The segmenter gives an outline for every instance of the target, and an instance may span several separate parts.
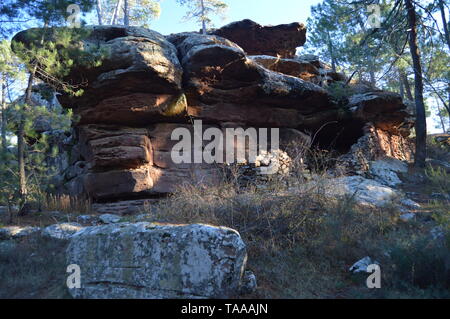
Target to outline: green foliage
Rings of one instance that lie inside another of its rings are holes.
[[[18,190],[18,184],[17,177],[15,171],[17,164],[14,156],[10,151],[6,152],[0,151],[0,203],[3,205],[12,205],[15,199],[16,194]]]
[[[130,25],[136,25],[149,28],[150,24],[150,21],[155,19],[159,17],[161,13],[160,3],[152,0],[129,0],[129,6],[131,7],[130,12]]]
[[[393,270],[389,277],[393,281],[393,285],[402,289],[412,286],[416,286],[424,289],[432,287],[438,290],[447,291],[447,298],[450,297],[448,290],[450,287],[450,247],[448,241],[434,239],[431,237],[414,237],[413,239],[400,242],[390,248],[389,252],[390,258],[393,264]]]
[[[177,0],[180,4],[188,7],[188,11],[185,17],[186,20],[196,20],[199,24],[203,26],[203,31],[206,31],[206,27],[212,27],[212,23],[211,16],[216,15],[223,16],[228,6],[224,1],[216,0]]]
[[[344,83],[340,82],[333,82],[326,87],[327,90],[330,94],[335,102],[342,106],[348,104],[348,99],[353,93],[353,92],[352,88]]]
[[[57,146],[57,136],[53,136],[46,132],[41,133],[40,123],[50,128],[52,132],[65,132],[70,129],[71,121],[71,112],[65,112],[64,110],[46,105],[39,105],[40,100],[45,102],[45,98],[49,98],[50,93],[54,98],[54,92],[47,86],[40,85],[33,88],[33,103],[37,103],[24,111],[22,104],[24,103],[23,98],[19,99],[10,106],[9,114],[8,131],[13,132],[17,131],[18,122],[23,114],[25,121],[25,141],[27,145],[27,154],[25,158],[26,172],[26,177],[28,188],[28,196],[30,201],[40,202],[47,192],[54,190],[53,180],[58,173],[57,159],[61,151]],[[9,148],[7,152],[0,151],[0,203],[16,205],[18,197],[17,153],[14,146]]]
[[[128,10],[129,25],[141,26],[149,28],[151,21],[159,17],[161,13],[161,9],[159,0],[127,0]],[[100,14],[103,24],[114,24],[125,25],[124,2],[123,0],[99,0],[100,6],[97,10],[97,15]]]
[[[398,1],[377,1],[326,0],[311,8],[312,15],[308,22],[308,39],[305,48],[321,56],[335,68],[341,71],[356,72],[353,80],[365,81],[382,88],[401,93],[404,97],[410,95],[414,98],[414,86],[412,82],[413,69],[411,55],[408,51],[408,26],[404,2]],[[446,104],[446,110],[442,115],[447,115],[450,110],[448,98],[448,91],[450,80],[450,50],[442,30],[440,12],[438,4],[442,0],[434,0],[423,6],[416,5],[416,11],[418,18],[418,43],[421,56],[423,72],[425,102],[431,106],[428,99],[438,95],[440,104]],[[367,23],[369,19],[368,5],[376,4],[380,6],[381,28],[373,29]],[[408,88],[409,94],[405,94]]]
[[[83,28],[56,28],[54,29],[39,29],[29,30],[26,35],[25,43],[17,41],[12,42],[13,49],[16,54],[27,66],[30,69],[36,68],[36,75],[50,84],[57,90],[76,96],[80,96],[83,92],[82,87],[85,83],[70,83],[63,80],[77,67],[93,68],[100,66],[103,58],[106,53],[102,50],[90,49],[84,49],[81,44],[82,40],[86,38],[90,33],[89,29]]]
[[[428,178],[430,186],[436,191],[445,194],[450,194],[450,176],[445,169],[441,167],[435,168],[431,166],[429,166],[426,170],[426,175]]]
[[[13,77],[15,77],[18,73],[18,62],[11,50],[10,46],[10,42],[7,40],[2,40],[0,43],[0,73],[5,74],[8,78]]]
[[[87,12],[93,8],[94,1],[90,0],[51,0],[53,1],[45,0],[3,0],[0,6],[0,19],[7,19],[9,21],[33,19],[44,22],[47,26],[64,23],[70,14],[67,11],[68,6],[72,4],[79,5],[81,12]]]

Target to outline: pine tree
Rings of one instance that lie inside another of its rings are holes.
[[[1,97],[1,128],[0,141],[2,149],[2,153],[6,154],[8,145],[6,133],[7,129],[7,118],[6,114],[7,110],[7,92],[8,84],[16,75],[16,67],[13,54],[10,49],[10,44],[8,40],[3,40],[0,44],[0,75]]]
[[[25,158],[26,148],[25,134],[26,126],[26,117],[30,110],[32,103],[32,89],[35,78],[39,70],[45,70],[48,61],[50,57],[55,56],[52,51],[56,51],[56,47],[50,42],[47,44],[49,49],[41,47],[46,43],[47,28],[65,22],[68,16],[67,9],[69,5],[77,4],[81,10],[89,11],[92,7],[91,0],[56,0],[52,1],[40,0],[7,0],[0,5],[0,17],[7,18],[13,21],[24,17],[33,19],[43,24],[44,28],[42,32],[39,32],[39,45],[31,48],[16,49],[16,52],[22,52],[22,57],[28,66],[29,74],[24,101],[20,109],[20,117],[17,132],[17,153],[18,171],[19,187],[18,191],[19,195],[19,206],[21,210],[25,205],[28,193]],[[57,65],[53,59],[49,64]],[[31,56],[28,54],[30,49],[32,52]]]
[[[360,80],[367,80],[372,86],[376,86],[378,81],[377,74],[382,73],[385,61],[389,59],[389,53],[385,50],[387,42],[384,34],[378,32],[374,33],[368,22],[367,4],[363,2],[355,2],[328,0],[324,0],[323,2],[311,8],[312,16],[307,21],[309,37],[305,49],[314,51],[325,58],[326,61],[330,63],[333,70],[339,69],[339,71],[350,70],[350,72],[359,74]],[[390,8],[390,4],[383,4],[380,8],[382,15],[386,14]]]
[[[112,25],[123,25],[128,26],[132,25],[137,26],[149,27],[151,21],[159,17],[161,10],[159,2],[155,0],[96,0],[96,10],[98,22],[101,25],[105,23]]]
[[[367,74],[372,84],[380,85],[399,92],[406,99],[414,102],[416,106],[416,147],[415,166],[421,168],[425,166],[426,152],[426,126],[427,104],[426,98],[434,94],[438,95],[444,106],[448,105],[442,97],[444,91],[450,87],[442,88],[449,83],[449,51],[442,49],[446,44],[445,27],[442,36],[437,31],[439,27],[432,13],[441,8],[444,2],[440,0],[435,0],[428,7],[414,0],[379,1],[371,0],[356,1],[346,0],[324,0],[323,4],[313,7],[313,17],[310,21],[312,26],[311,47],[327,52],[332,64],[354,70],[361,74]],[[367,28],[364,23],[368,18],[367,10],[368,5],[379,4],[382,18],[380,28]],[[414,77],[414,93],[411,87],[410,80]],[[445,24],[445,11],[441,16]]]
[[[185,19],[189,20],[194,19],[198,21],[201,25],[203,34],[207,34],[207,28],[210,26],[212,21],[211,18],[212,15],[216,15],[223,16],[225,11],[228,6],[225,2],[218,0],[177,0],[180,4],[188,7],[188,11],[185,17]]]

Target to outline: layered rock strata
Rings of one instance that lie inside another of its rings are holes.
[[[407,139],[413,123],[406,106],[397,94],[366,88],[345,86],[347,79],[313,56],[295,56],[295,48],[305,43],[305,29],[300,23],[265,28],[247,20],[221,28],[210,35],[194,33],[174,34],[166,37],[154,31],[138,27],[97,26],[88,28],[89,34],[79,46],[86,51],[94,49],[105,53],[100,67],[87,68],[76,64],[64,80],[73,83],[87,83],[81,96],[73,97],[62,92],[58,97],[62,105],[74,110],[74,142],[65,176],[65,191],[74,195],[85,194],[98,203],[114,203],[107,207],[120,207],[123,212],[134,212],[139,204],[174,191],[185,182],[213,183],[223,177],[219,165],[204,163],[175,163],[173,159],[174,146],[179,142],[171,136],[178,129],[196,136],[212,128],[217,132],[225,132],[230,128],[255,128],[260,139],[260,128],[279,128],[282,147],[298,140],[301,135],[302,144],[334,149],[350,158],[347,162],[355,161],[354,170],[364,170],[364,162],[387,156],[403,160],[411,159],[410,145]],[[340,83],[349,90],[344,99],[337,99],[330,87],[331,83]],[[190,141],[192,161],[196,151],[202,152],[210,141],[195,144],[194,139]],[[32,29],[17,34],[13,40],[29,43]],[[193,123],[202,123],[202,132],[196,132]],[[239,140],[225,147],[240,149]],[[363,154],[366,158],[360,160],[357,154]],[[248,156],[248,144],[244,148]]]

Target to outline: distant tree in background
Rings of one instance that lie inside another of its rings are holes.
[[[347,70],[358,75],[360,81],[364,80],[374,86],[378,85],[377,73],[382,73],[384,65],[388,63],[392,54],[392,50],[386,50],[389,39],[383,32],[374,32],[369,23],[367,6],[375,1],[365,1],[368,3],[361,3],[361,1],[324,0],[323,2],[311,8],[312,16],[307,20],[308,30],[308,40],[305,47],[308,50],[314,50],[320,55],[325,57],[331,65],[333,70],[339,69],[340,71]],[[380,5],[380,12],[382,16],[386,16],[393,5],[385,4]]]
[[[161,10],[159,1],[153,0],[94,0],[97,1],[95,5],[98,23],[100,25],[108,24],[111,25],[123,25],[128,26],[132,25],[137,26],[149,27],[151,21],[159,17]]]
[[[207,28],[211,26],[211,16],[216,15],[223,16],[228,6],[225,2],[218,0],[177,0],[180,4],[188,7],[188,11],[185,17],[185,19],[189,20],[194,19],[201,24],[203,34],[207,34]]]
[[[14,82],[20,78],[23,78],[24,73],[22,68],[20,67],[20,63],[15,57],[11,50],[10,42],[6,40],[0,41],[0,69],[1,103],[0,108],[1,116],[0,141],[2,154],[6,154],[8,147],[7,131],[8,123],[7,113],[11,100],[8,96],[11,97],[10,89]]]
[[[339,51],[341,51],[340,42],[341,37],[340,34],[344,30],[340,30],[338,23],[339,17],[343,14],[336,14],[341,9],[332,1],[326,0],[322,3],[311,7],[311,18],[308,18],[307,22],[308,26],[308,36],[307,47],[314,48],[318,51],[315,53],[328,58],[328,60],[331,64],[333,70],[336,71],[338,66],[343,58]]]
[[[442,106],[445,110],[443,113],[448,115],[448,124],[450,129],[450,60],[448,52],[450,52],[450,7],[448,1],[441,0],[437,0],[430,3],[427,9],[430,14],[429,15],[438,13],[441,19],[442,29],[441,31],[437,22],[435,24],[437,31],[434,31],[434,37],[439,44],[439,38],[443,44],[438,57],[433,59],[434,63],[430,64],[433,68],[432,73],[428,76],[429,80],[424,83],[428,86],[433,85],[433,90]],[[447,50],[447,54],[445,49],[445,47]]]

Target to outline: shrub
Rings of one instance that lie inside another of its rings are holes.
[[[351,87],[342,82],[333,82],[327,86],[327,89],[330,94],[335,102],[342,106],[347,104],[348,100],[348,99],[353,93],[353,91]]]
[[[432,190],[445,194],[450,194],[450,176],[444,168],[440,167],[435,168],[431,166],[428,166],[426,171],[426,175],[428,179],[428,184],[432,189]]]
[[[427,139],[428,155],[429,157],[434,159],[446,161],[450,161],[450,145],[443,143],[437,142],[435,137],[433,136],[428,136]]]
[[[401,289],[407,289],[411,287],[418,287],[422,289],[432,289],[440,291],[445,295],[442,296],[450,297],[450,247],[448,237],[449,233],[447,233],[447,238],[435,239],[430,236],[429,237],[419,236],[412,239],[399,242],[391,248],[389,253],[392,264],[392,271],[389,276],[389,280],[392,281],[392,285]]]

